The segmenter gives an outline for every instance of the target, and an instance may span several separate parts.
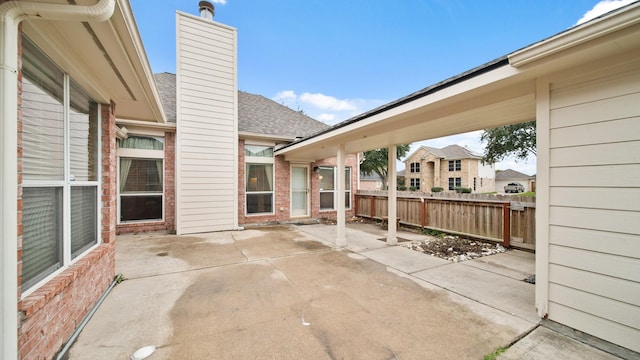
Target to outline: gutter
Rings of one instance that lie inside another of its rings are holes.
[[[95,6],[66,5],[18,1],[10,1],[0,4],[0,178],[0,234],[2,241],[0,248],[0,268],[2,272],[0,287],[0,319],[2,323],[0,338],[0,359],[18,359],[18,283],[17,244],[18,240],[17,227],[17,215],[18,183],[16,174],[18,166],[17,159],[17,145],[18,49],[18,26],[23,20],[32,19],[71,21],[101,22],[110,19],[115,9],[115,0],[100,0]]]

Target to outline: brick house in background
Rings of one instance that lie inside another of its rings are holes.
[[[470,188],[473,193],[491,192],[495,191],[495,164],[485,164],[482,160],[482,156],[458,145],[450,145],[440,149],[424,146],[420,147],[405,159],[405,186],[409,189],[413,189],[417,191],[430,192],[433,187],[441,187],[446,191],[454,191],[458,187]]]

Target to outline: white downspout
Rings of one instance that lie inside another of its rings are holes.
[[[29,19],[57,20],[99,22],[107,20],[113,15],[116,0],[101,0],[93,6],[65,5],[17,1],[11,1],[0,4],[0,171],[0,233],[2,244],[0,248],[0,256],[2,275],[0,286],[1,292],[0,300],[2,329],[0,340],[1,359],[18,359],[18,313],[17,304],[18,300],[17,227],[17,143],[18,51],[18,26],[21,21]]]

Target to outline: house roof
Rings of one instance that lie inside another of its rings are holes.
[[[405,161],[413,157],[416,153],[422,149],[432,153],[437,157],[443,159],[482,159],[482,155],[475,153],[468,149],[458,145],[454,144],[453,145],[449,145],[443,148],[435,148],[426,146],[422,146],[412,153]]]
[[[166,116],[167,122],[174,123],[176,122],[176,78],[175,74],[165,73],[160,73],[154,74],[154,76],[159,93],[162,105]]]
[[[242,91],[238,91],[238,132],[242,133],[285,138],[293,140],[297,137],[306,137],[329,128],[329,126],[312,118],[278,103],[263,96]],[[165,72],[154,75],[166,117],[168,122],[176,123],[176,75]]]
[[[504,170],[496,171],[496,179],[497,181],[504,180],[514,180],[518,179],[525,180],[532,178],[532,176],[510,169],[506,169],[508,170]]]
[[[293,110],[263,96],[242,91],[238,91],[238,112],[239,132],[267,135],[284,136],[294,139],[297,137],[306,137],[330,128],[329,126],[308,116],[298,111]]]

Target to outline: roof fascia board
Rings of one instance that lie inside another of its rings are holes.
[[[442,101],[448,100],[472,90],[476,90],[481,88],[507,79],[521,73],[521,71],[505,64],[489,70],[478,68],[478,73],[472,76],[467,76],[466,79],[452,84],[446,81],[440,83],[427,89],[426,93],[419,96],[411,95],[406,98],[412,100],[404,101],[398,105],[394,102],[350,120],[346,121],[327,130],[277,150],[277,154],[283,154],[333,138],[366,126],[370,126],[380,121],[409,112],[416,109],[435,104]]]
[[[131,126],[144,127],[154,129],[160,129],[175,132],[176,128],[176,123],[165,123],[149,122],[136,120],[122,119],[116,119],[116,125]]]
[[[270,140],[291,142],[295,141],[295,138],[284,136],[264,134],[249,132],[240,131],[238,134],[239,138],[244,139],[250,138]]]
[[[516,68],[534,62],[542,60],[550,56],[593,40],[636,24],[640,22],[640,2],[629,5],[628,9],[613,14],[592,20],[584,24],[576,26],[550,38],[544,40],[508,55],[509,63]]]

